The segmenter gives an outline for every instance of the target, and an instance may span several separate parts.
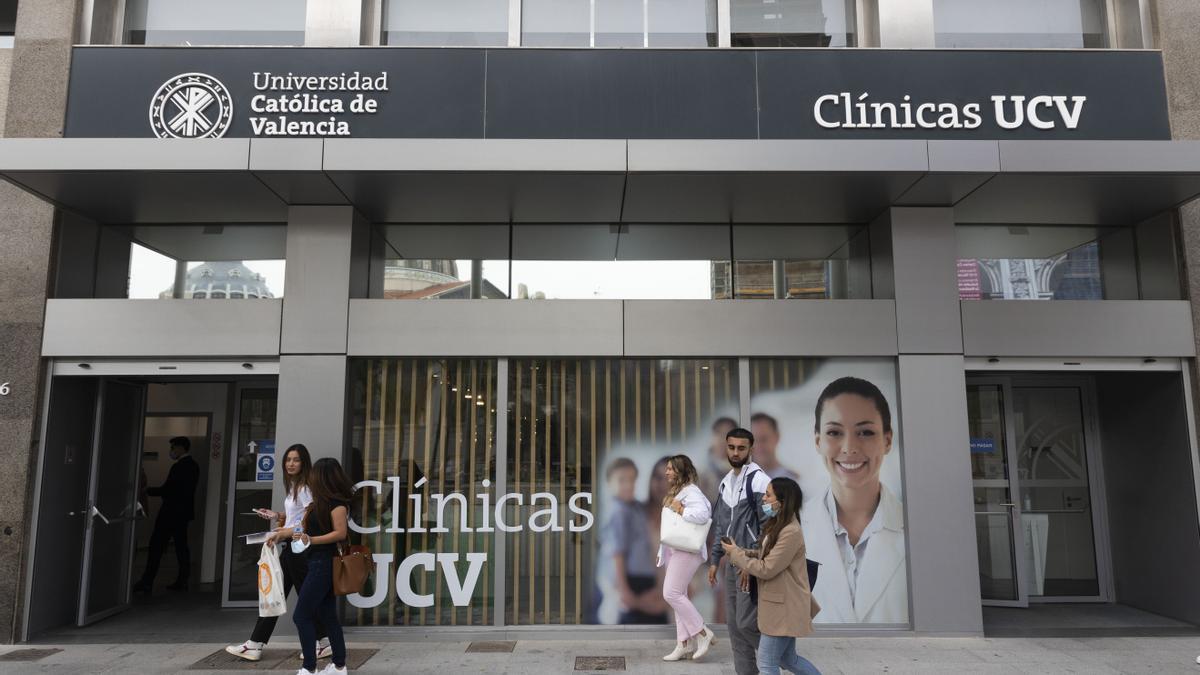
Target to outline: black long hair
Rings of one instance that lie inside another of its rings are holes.
[[[777,500],[778,513],[767,522],[763,530],[763,549],[760,557],[765,559],[777,541],[779,533],[788,524],[799,518],[799,514],[803,500],[802,490],[796,481],[787,477],[778,477],[770,481],[770,485]]]
[[[291,495],[294,500],[299,498],[299,489],[308,485],[309,475],[312,469],[312,463],[310,453],[305,445],[297,443],[288,447],[282,457],[283,465],[282,478],[285,488],[285,492]],[[293,452],[297,452],[301,463],[300,471],[294,479],[286,472],[286,466],[288,455]]]
[[[313,502],[308,508],[309,515],[315,515],[319,523],[326,529],[332,529],[331,512],[336,505],[348,505],[353,495],[353,488],[340,463],[334,458],[322,458],[315,462],[310,473],[308,486],[313,496]]]
[[[892,433],[890,406],[879,388],[871,382],[857,377],[846,376],[835,380],[825,387],[819,396],[815,407],[814,424],[814,431],[819,434],[822,413],[826,402],[843,394],[853,394],[871,401],[880,415],[884,433]]]

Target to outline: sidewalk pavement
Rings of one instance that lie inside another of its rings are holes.
[[[1075,673],[1092,675],[1168,673],[1200,673],[1195,657],[1200,653],[1200,636],[1176,637],[1068,638],[811,638],[798,641],[798,649],[827,675],[890,674],[1044,674]],[[597,673],[613,671],[575,670],[577,656],[625,656],[626,673],[645,675],[735,675],[727,640],[722,637],[704,662],[663,663],[660,657],[672,648],[669,640],[581,640],[517,641],[511,652],[467,653],[468,642],[353,642],[349,645],[359,659],[374,652],[357,673],[403,673],[540,675],[544,673]],[[225,646],[214,644],[155,644],[39,645],[0,646],[0,673],[230,673],[245,673],[248,669],[223,670],[224,654],[202,662]],[[295,672],[299,665],[295,642],[270,644],[276,659],[257,664],[256,672]],[[61,650],[34,660],[12,660],[39,656],[29,650]],[[510,645],[492,644],[504,650]]]

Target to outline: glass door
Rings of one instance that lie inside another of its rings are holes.
[[[1012,389],[1013,426],[1017,473],[1020,479],[1019,503],[1027,566],[1030,574],[1026,582],[1029,597],[1035,600],[1073,601],[1106,599],[1107,594],[1096,546],[1097,514],[1093,508],[1092,473],[1089,469],[1091,448],[1087,410],[1090,390],[1086,381],[1040,379],[1028,381],[1014,378]]]
[[[273,455],[276,430],[277,386],[238,385],[234,421],[234,451],[230,453],[230,475],[227,514],[226,570],[222,605],[226,607],[244,607],[257,606],[257,566],[261,545],[247,545],[243,535],[265,531],[271,525],[252,511],[257,508],[272,508],[272,487],[279,474],[274,468],[274,457],[266,459],[266,455]],[[268,471],[259,470],[270,466]]]
[[[1027,607],[1028,603],[1027,585],[1023,582],[1026,566],[1023,537],[1018,539],[1021,507],[1014,497],[1019,494],[1019,472],[1013,470],[1011,435],[1011,389],[1004,381],[973,381],[967,387],[970,445],[981,593],[984,605]]]
[[[141,452],[145,394],[145,385],[115,381],[103,381],[97,409],[98,426],[94,435],[88,499],[85,508],[84,554],[77,620],[77,625],[84,626],[127,609],[130,604],[130,585],[134,547],[134,521],[141,516],[137,496],[137,472]]]

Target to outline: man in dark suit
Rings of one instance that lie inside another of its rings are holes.
[[[146,568],[141,578],[133,587],[133,591],[150,593],[168,540],[174,540],[179,569],[178,579],[166,588],[173,590],[186,590],[190,569],[190,551],[188,545],[188,523],[194,519],[194,497],[199,477],[199,465],[190,455],[190,440],[184,436],[170,439],[170,457],[175,461],[163,486],[148,488],[148,495],[162,497],[162,504],[156,520],[150,542]]]

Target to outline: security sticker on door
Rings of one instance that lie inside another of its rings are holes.
[[[269,455],[259,454],[256,461],[257,469],[257,482],[269,482],[273,481],[274,471],[276,461],[274,455]]]

